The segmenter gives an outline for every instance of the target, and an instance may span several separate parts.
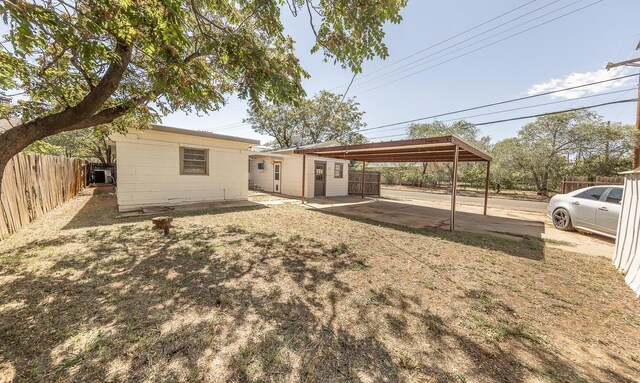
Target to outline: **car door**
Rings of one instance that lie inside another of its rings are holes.
[[[596,211],[596,224],[598,228],[597,230],[610,235],[614,236],[616,235],[618,220],[620,213],[620,205],[623,193],[623,187],[610,187],[604,195],[600,204]]]
[[[574,226],[578,226],[587,229],[591,229],[598,230],[595,222],[597,209],[602,206],[601,198],[608,188],[606,187],[592,187],[577,195],[571,199],[571,205],[572,203],[570,214]]]

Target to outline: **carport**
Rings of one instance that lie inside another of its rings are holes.
[[[484,204],[484,215],[488,214],[487,210],[491,156],[458,137],[454,136],[440,136],[434,137],[350,145],[307,149],[296,149],[294,153],[303,155],[303,175],[305,174],[306,156],[309,155],[358,161],[363,163],[362,171],[365,172],[367,163],[390,162],[451,162],[453,166],[450,223],[450,230],[453,231],[455,227],[456,195],[459,162],[486,162],[486,170]],[[302,203],[304,203],[305,187],[305,177],[302,176]],[[364,198],[364,186],[362,198]]]

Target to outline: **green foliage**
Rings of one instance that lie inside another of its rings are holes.
[[[112,94],[107,94],[98,111],[113,107],[126,108],[128,117],[147,123],[176,110],[203,113],[218,110],[232,93],[256,106],[264,100],[272,103],[293,102],[304,97],[301,80],[308,75],[300,65],[294,51],[294,40],[284,33],[281,13],[285,8],[309,17],[317,38],[313,51],[321,51],[326,60],[332,60],[358,74],[363,60],[387,56],[383,27],[388,22],[397,23],[401,21],[399,13],[407,0],[360,1],[350,0],[271,0],[257,1],[235,0],[222,1],[214,0],[189,1],[171,0],[90,0],[54,1],[41,2],[11,1],[0,2],[0,17],[10,32],[4,37],[7,49],[0,51],[0,91],[17,90],[24,94],[23,100],[3,114],[21,117],[25,121],[59,112],[84,102],[88,94],[106,78],[110,64],[123,60],[117,49],[131,47],[132,53],[123,77]]]
[[[480,131],[476,126],[463,120],[458,121],[448,124],[437,120],[430,123],[411,124],[408,128],[407,133],[408,138],[433,137],[450,135],[454,135],[468,142],[481,149],[486,150],[490,144],[490,136],[479,137]]]
[[[614,176],[623,171],[629,170],[632,165],[632,160],[631,155],[634,143],[638,143],[638,131],[633,126],[616,123],[612,124],[608,123],[601,123],[591,126],[589,131],[585,132],[586,136],[592,138],[586,140],[585,144],[578,148],[574,156],[575,157],[569,171],[571,175],[600,176]]]
[[[480,137],[480,132],[474,125],[461,121],[449,125],[438,121],[430,123],[411,125],[407,131],[409,138],[430,137],[446,135],[455,135],[482,149],[490,152],[493,157],[491,172],[491,181],[494,187],[500,185],[501,189],[523,189],[536,190],[542,195],[559,188],[563,175],[587,175],[592,181],[598,176],[612,176],[630,168],[633,145],[640,142],[638,131],[631,126],[625,126],[619,123],[605,123],[597,113],[589,111],[579,111],[541,117],[531,123],[524,125],[519,131],[517,137],[508,138],[491,145],[489,137]],[[382,168],[383,182],[393,184],[403,183],[416,186],[439,187],[451,183],[452,168],[450,163],[424,163]],[[484,186],[486,171],[485,164],[462,163],[459,167],[459,183],[480,189]]]
[[[113,163],[115,159],[109,147],[106,142],[106,138],[111,131],[107,126],[96,127],[59,133],[34,142],[25,150],[27,152],[68,157],[84,158],[94,161],[98,161],[104,164],[109,164]]]
[[[302,145],[331,141],[336,141],[343,144],[364,143],[364,137],[357,131],[366,126],[362,119],[365,113],[359,110],[359,104],[352,98],[342,100],[342,96],[326,91],[321,91],[312,98],[303,100],[296,104],[277,104],[263,105],[253,108],[248,111],[250,117],[246,120],[257,133],[270,135],[276,139],[271,144],[276,147],[289,147],[293,146],[292,137],[297,136],[302,137]]]
[[[407,129],[408,138],[434,137],[441,136],[454,135],[483,150],[487,150],[490,145],[490,137],[486,136],[480,137],[479,129],[474,125],[462,120],[447,124],[440,121],[436,121],[429,123],[411,124]],[[403,182],[418,186],[436,186],[443,183],[447,184],[451,182],[453,172],[452,165],[448,163],[423,163],[419,168],[415,167],[406,170]],[[459,167],[460,181],[477,187],[483,185],[486,172],[484,163],[460,163]]]
[[[586,111],[578,111],[541,117],[523,127],[518,133],[517,137],[503,140],[495,144],[492,150],[495,161],[493,175],[494,181],[508,188],[514,183],[530,181],[534,183],[539,193],[546,194],[550,188],[558,188],[563,175],[586,175],[590,177],[612,175],[629,168],[633,144],[637,139],[633,128],[616,124],[604,123],[601,117],[594,112]]]

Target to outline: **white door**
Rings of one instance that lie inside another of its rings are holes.
[[[274,166],[274,184],[273,191],[277,193],[281,193],[281,163],[275,161]]]

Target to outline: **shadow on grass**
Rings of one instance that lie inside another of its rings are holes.
[[[424,228],[420,229],[358,216],[349,213],[348,207],[344,208],[330,208],[314,209],[319,213],[331,215],[362,223],[368,224],[381,227],[389,228],[403,232],[441,239],[488,250],[497,251],[516,257],[537,260],[543,260],[544,256],[545,242],[540,236],[518,236],[519,239],[514,239],[499,237],[489,234],[483,234],[461,231],[455,231],[451,232],[447,230],[432,228]]]
[[[315,240],[294,236],[283,240],[271,233],[247,232],[233,225],[217,231],[209,228],[179,227],[167,239],[152,230],[123,225],[116,230],[91,230],[83,234],[66,235],[54,240],[37,242],[0,255],[4,264],[2,275],[7,275],[14,266],[34,253],[76,245],[87,246],[84,255],[70,254],[59,256],[45,274],[19,273],[16,278],[0,287],[3,302],[16,302],[16,308],[0,311],[0,341],[3,360],[16,367],[16,380],[35,381],[103,381],[107,376],[119,381],[204,379],[210,373],[202,359],[207,354],[215,361],[217,351],[229,345],[236,349],[229,362],[227,380],[247,382],[278,379],[292,373],[292,357],[303,363],[298,373],[307,381],[344,381],[356,368],[365,370],[378,381],[399,381],[398,370],[385,348],[374,339],[358,339],[344,330],[335,331],[330,321],[324,321],[320,316],[325,304],[320,297],[310,298],[305,295],[323,286],[333,291],[332,299],[338,299],[349,292],[349,287],[335,276],[352,263],[352,255],[335,249]],[[258,331],[247,337],[241,335],[248,331]]]
[[[124,221],[111,218],[78,232],[62,231],[58,238],[41,240],[0,253],[0,374],[3,363],[11,366],[14,374],[9,380],[35,382],[92,381],[333,382],[392,382],[409,381],[454,382],[474,381],[522,383],[534,378],[562,382],[586,381],[599,382],[546,345],[541,335],[521,321],[514,309],[488,290],[466,290],[457,299],[467,302],[472,312],[463,328],[455,324],[457,318],[443,318],[428,296],[402,292],[402,281],[382,288],[369,287],[367,262],[348,245],[297,235],[284,236],[276,231],[234,223],[210,226],[184,221],[166,237],[151,228],[130,224],[149,217]],[[523,243],[468,233],[418,229],[382,224],[397,230],[454,241],[532,259],[543,250]],[[75,218],[87,222],[96,214],[88,208]],[[183,212],[195,216],[203,212]]]
[[[525,382],[533,369],[510,351],[467,335],[437,315],[421,297],[405,294],[393,287],[370,291],[370,298],[358,307],[354,325],[336,321],[338,306],[347,304],[353,291],[350,276],[360,259],[346,247],[296,235],[284,238],[272,232],[253,231],[237,225],[215,228],[184,224],[165,237],[151,229],[128,225],[103,230],[99,228],[35,243],[1,254],[2,263],[0,297],[11,306],[0,311],[0,360],[15,367],[15,381],[45,382],[62,381],[217,381],[253,382],[276,381],[331,382],[400,382],[412,377],[439,382],[474,380],[497,382]],[[584,378],[567,362],[548,350],[534,334],[528,334],[516,320],[496,322],[485,311],[492,310],[514,319],[514,312],[485,291],[468,291],[465,299],[476,300],[482,308],[471,326],[485,326],[503,338],[513,339],[534,360],[550,370],[537,372],[543,377],[553,373],[556,381],[577,381]],[[13,270],[30,257],[44,257],[50,250],[60,254],[46,259],[46,271]],[[396,336],[401,349],[413,344],[430,344],[428,348],[401,355],[383,339]],[[449,357],[466,360],[465,372],[450,368]],[[409,323],[418,322],[418,331],[411,331]]]
[[[257,210],[267,208],[263,205],[246,201],[215,202],[208,204],[201,204],[191,207],[187,205],[178,206],[171,210],[162,211],[151,215],[147,214],[138,216],[117,218],[120,214],[117,207],[117,200],[112,187],[102,186],[93,188],[93,193],[86,203],[69,222],[63,228],[63,230],[106,226],[115,224],[130,223],[149,221],[156,216],[170,216],[176,218],[203,215],[233,213],[238,211]]]

